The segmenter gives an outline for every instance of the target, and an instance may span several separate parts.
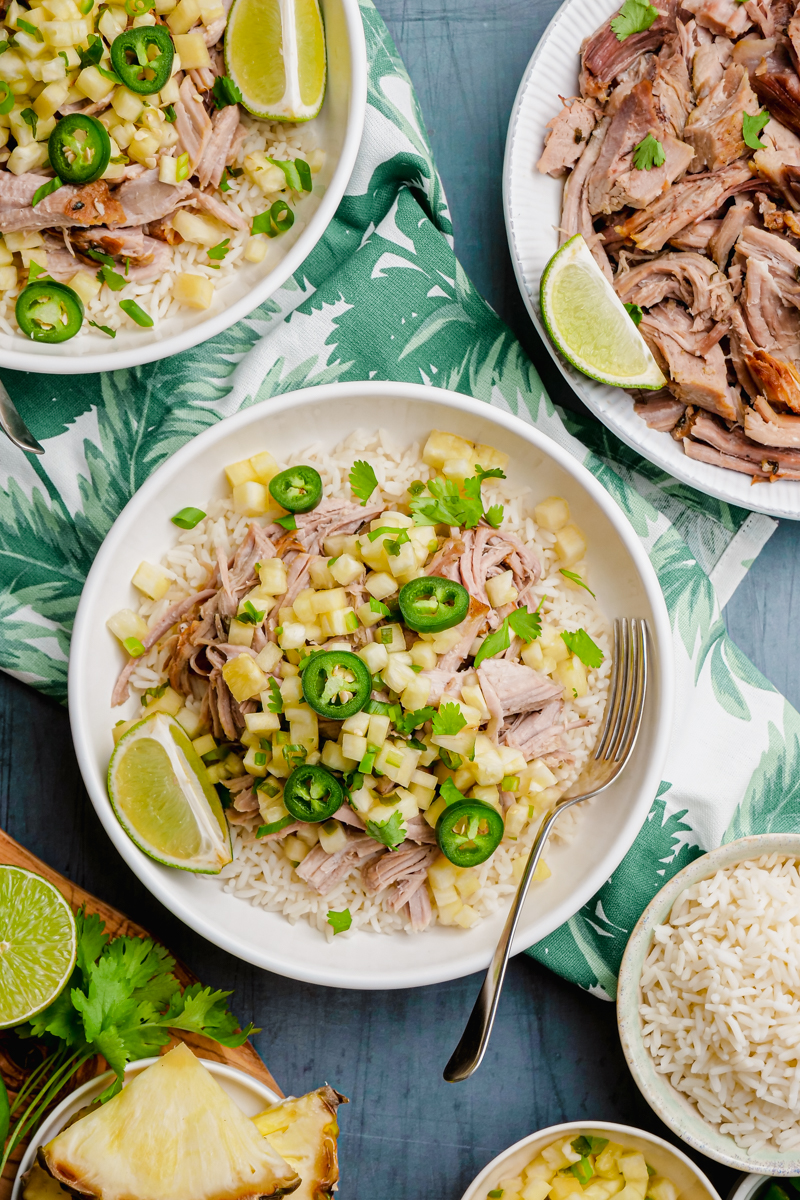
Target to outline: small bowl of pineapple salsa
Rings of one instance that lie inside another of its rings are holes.
[[[719,1200],[718,1194],[706,1176],[683,1152],[662,1139],[645,1131],[618,1124],[573,1122],[549,1127],[517,1142],[489,1163],[464,1193],[463,1200],[608,1200],[618,1196],[620,1200]]]

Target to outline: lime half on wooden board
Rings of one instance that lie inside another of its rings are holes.
[[[29,1019],[48,1006],[59,994],[69,979],[76,961],[77,939],[75,919],[68,903],[55,886],[39,875],[16,866],[0,865],[0,1028],[7,1028]]]
[[[225,35],[224,50],[227,74],[239,89],[245,109],[262,119],[297,122],[310,120],[319,113],[324,98],[326,82],[326,53],[323,23],[317,0],[233,0]]]
[[[666,381],[644,339],[595,260],[584,238],[578,234],[565,243],[550,260],[543,274],[540,287],[540,301],[543,320],[553,343],[568,361],[584,374],[606,384],[627,388],[658,389],[666,386]]]

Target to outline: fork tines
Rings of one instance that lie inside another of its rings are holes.
[[[630,752],[638,732],[645,691],[647,672],[647,622],[640,618],[616,618],[614,624],[613,671],[603,726],[594,754],[595,760],[620,762],[625,760]]]

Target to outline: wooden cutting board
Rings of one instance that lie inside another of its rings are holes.
[[[61,892],[75,910],[84,905],[88,912],[98,914],[105,923],[106,931],[112,935],[148,936],[146,931],[123,914],[74,884],[27,851],[0,829],[0,864],[11,864],[34,871],[53,883]],[[199,1035],[181,1033],[174,1037],[170,1045],[182,1040],[199,1056],[228,1064],[247,1073],[282,1095],[274,1079],[251,1043],[246,1041],[240,1048],[230,1049]],[[24,1073],[4,1051],[0,1033],[0,1071],[12,1098],[24,1079]],[[24,1143],[12,1157],[0,1181],[0,1200],[8,1200],[19,1160],[24,1152]],[[191,971],[178,960],[175,967],[175,973],[184,987],[197,981]],[[87,1065],[93,1069],[81,1076],[80,1083],[107,1068],[100,1058]],[[164,1046],[162,1053],[167,1051],[171,1046]]]

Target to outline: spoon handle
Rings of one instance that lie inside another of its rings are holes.
[[[443,1072],[444,1079],[450,1083],[466,1080],[480,1065],[488,1043],[495,1017],[514,934],[529,887],[553,825],[563,807],[556,809],[542,825],[534,842],[514,901],[481,988],[463,1034]]]
[[[21,417],[9,394],[4,385],[0,381],[0,426],[12,443],[25,452],[37,454],[44,454],[44,449],[33,436]]]

